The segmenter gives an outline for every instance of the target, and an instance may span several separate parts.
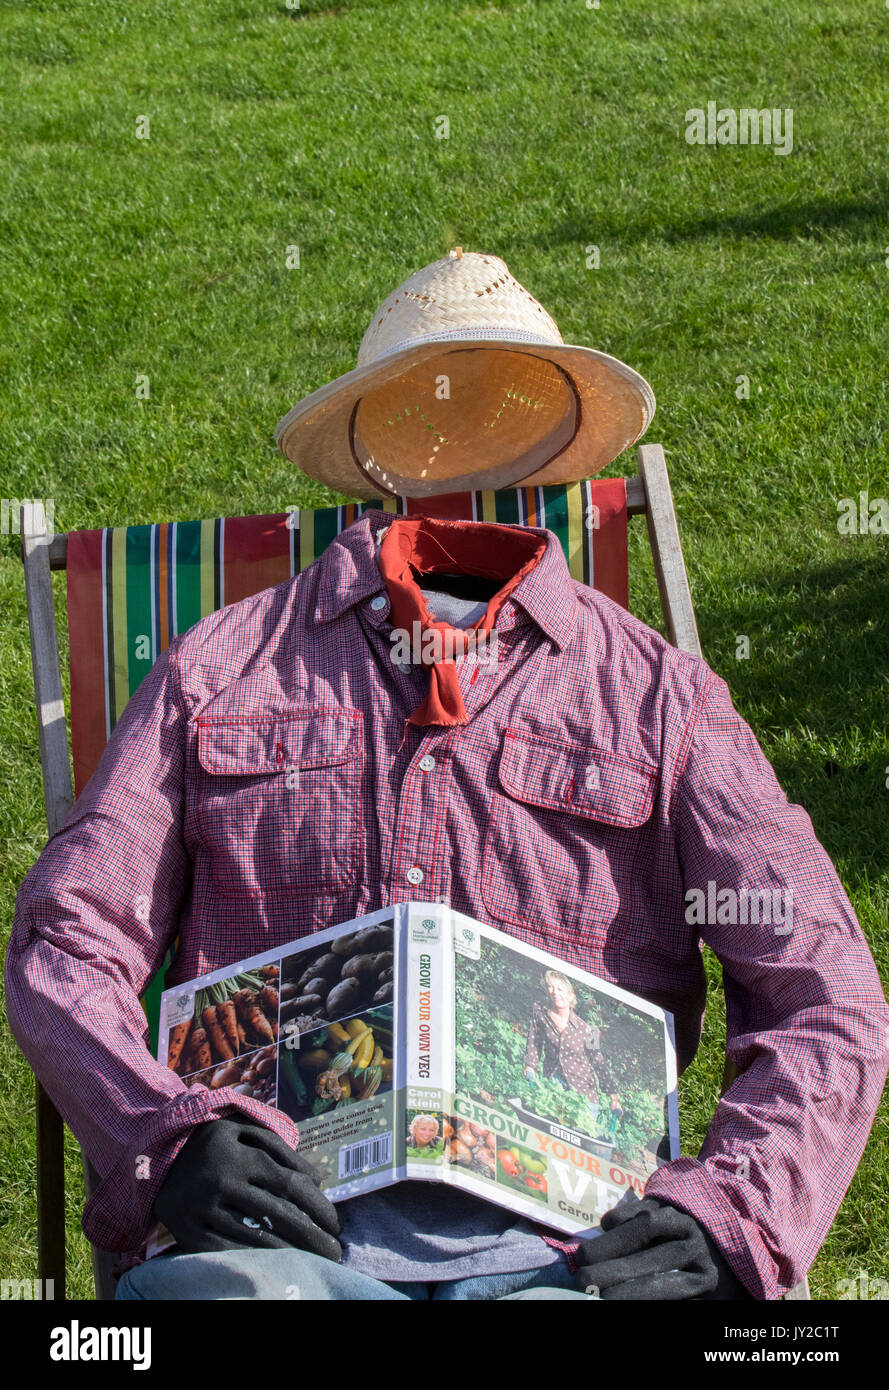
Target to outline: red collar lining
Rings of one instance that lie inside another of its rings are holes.
[[[389,525],[379,548],[378,565],[389,593],[391,625],[410,634],[414,621],[420,621],[423,631],[451,632],[452,650],[467,651],[474,645],[476,633],[491,631],[504,602],[529,572],[539,563],[546,551],[546,540],[521,528],[483,523],[449,522],[432,518],[399,518]],[[415,576],[454,571],[505,581],[488,602],[485,614],[469,629],[459,629],[433,618]],[[423,662],[430,667],[430,689],[422,705],[410,715],[410,723],[464,724],[467,719],[454,661],[443,659],[436,662]]]

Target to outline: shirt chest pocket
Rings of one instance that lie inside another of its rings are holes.
[[[354,882],[360,868],[360,774],[363,758],[362,722],[358,710],[310,710],[239,718],[209,716],[198,720],[197,755],[199,764],[198,815],[201,836],[209,854],[213,883],[223,894],[256,896],[274,892],[313,893],[335,892]]]
[[[603,938],[610,925],[631,915],[634,879],[644,823],[651,817],[658,780],[658,768],[619,758],[600,749],[558,742],[509,730],[503,736],[492,806],[484,842],[481,895],[491,917],[542,935],[541,945],[567,938],[575,942],[579,935]]]

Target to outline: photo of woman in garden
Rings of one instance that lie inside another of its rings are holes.
[[[534,1088],[539,1069],[544,1076],[565,1088],[571,1088],[587,1100],[590,1117],[588,1133],[594,1134],[597,1128],[603,1086],[610,1094],[611,1113],[623,1113],[617,1091],[601,1049],[601,1030],[580,1017],[575,1010],[577,998],[571,981],[561,972],[549,969],[544,976],[546,1000],[537,1000],[533,1006],[524,1056],[524,1076]]]

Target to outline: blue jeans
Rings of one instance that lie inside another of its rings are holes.
[[[241,1249],[210,1253],[160,1255],[122,1276],[115,1296],[121,1300],[279,1300],[392,1301],[425,1300],[452,1301],[518,1299],[591,1299],[583,1293],[564,1261],[540,1269],[514,1273],[486,1275],[439,1283],[385,1283],[312,1254],[292,1249],[257,1250]]]

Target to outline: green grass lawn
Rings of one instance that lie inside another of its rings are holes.
[[[660,404],[648,438],[665,443],[705,655],[727,682],[792,799],[804,803],[836,864],[885,978],[889,895],[889,537],[837,533],[838,498],[889,496],[886,425],[889,415],[889,179],[886,158],[889,11],[880,0],[776,0],[771,4],[628,0],[462,3],[458,0],[308,0],[292,11],[280,0],[23,1],[3,11],[0,212],[0,496],[54,498],[56,530],[254,511],[331,501],[334,495],[296,475],[273,446],[273,424],[300,397],[351,367],[370,314],[395,285],[454,245],[497,254],[556,318],[565,339],[617,354],[651,380]],[[16,888],[46,840],[18,540],[0,537],[0,929],[8,936]],[[4,1023],[0,1038],[0,1267],[5,1278],[36,1276],[32,1079]],[[865,1156],[811,1275],[813,1297],[827,1299],[860,1270],[888,1279],[886,1102]],[[725,107],[793,108],[793,148],[688,145],[685,112],[711,100]],[[705,1045],[680,1086],[685,1151],[696,1153],[718,1093],[724,1030],[718,967],[712,961]],[[77,1146],[68,1138],[70,1292],[91,1296]],[[633,610],[656,626],[661,618],[643,527],[635,526],[631,553]],[[300,269],[285,267],[290,245],[300,246]],[[600,268],[586,269],[588,246],[599,246]],[[449,139],[435,138],[439,116],[450,119]],[[136,398],[139,376],[150,378],[150,398]],[[613,470],[635,470],[629,454]]]

